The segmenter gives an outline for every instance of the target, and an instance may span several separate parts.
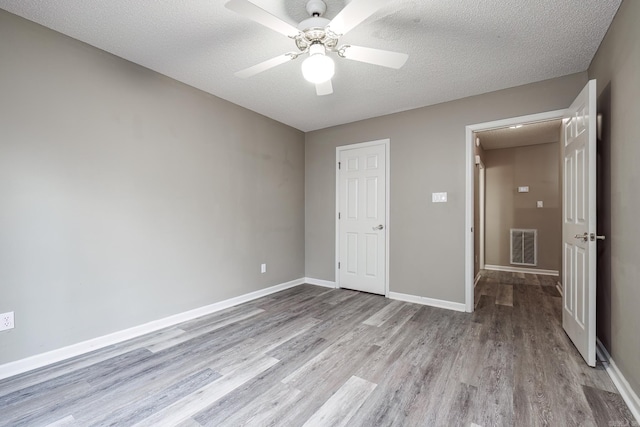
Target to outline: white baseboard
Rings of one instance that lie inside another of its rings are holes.
[[[481,275],[479,272],[475,278],[474,283],[474,290],[481,277]]]
[[[325,287],[330,288],[337,288],[336,282],[332,281],[330,281],[306,277],[303,279],[305,283],[313,285]]]
[[[451,310],[464,312],[466,311],[466,307],[464,303],[457,303],[449,301],[430,298],[394,292],[389,292],[388,298],[402,301],[414,303],[447,309]]]
[[[640,398],[631,387],[626,379],[620,371],[617,366],[600,340],[598,338],[596,347],[599,358],[602,360],[607,373],[618,390],[621,396],[629,408],[637,423],[640,424]]]
[[[556,270],[550,270],[520,267],[492,265],[486,264],[485,267],[486,270],[501,271],[508,272],[537,274],[542,275],[559,276],[559,272]]]
[[[562,285],[558,280],[556,283],[556,288],[560,295],[561,296],[563,296],[563,289]]]
[[[273,286],[236,297],[184,312],[95,338],[57,349],[0,365],[0,380],[9,377],[77,356],[136,337],[206,315],[265,296],[303,284],[305,279],[302,278]]]

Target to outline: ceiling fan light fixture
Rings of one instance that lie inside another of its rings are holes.
[[[335,72],[335,66],[334,62],[330,57],[326,56],[325,48],[322,44],[318,43],[310,46],[309,53],[309,57],[304,60],[301,66],[301,70],[304,78],[308,81],[315,84],[323,83],[331,79]]]

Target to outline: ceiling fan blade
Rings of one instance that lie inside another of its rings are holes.
[[[246,17],[260,24],[284,35],[290,37],[294,37],[299,34],[299,30],[297,28],[266,11],[258,6],[247,0],[229,0],[225,5],[226,8]]]
[[[398,69],[404,65],[408,58],[407,54],[365,47],[347,45],[340,48],[341,54],[344,58],[357,61],[378,65],[391,68]]]
[[[257,74],[297,58],[297,54],[288,53],[275,57],[235,73],[236,77],[245,78],[251,77]]]
[[[316,92],[318,96],[322,96],[331,94],[333,93],[333,89],[331,79],[330,79],[323,83],[316,84]]]
[[[388,3],[388,0],[352,0],[347,6],[338,13],[328,25],[331,31],[338,35],[343,35],[352,29],[370,16],[383,6]]]

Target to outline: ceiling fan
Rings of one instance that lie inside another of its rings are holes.
[[[297,58],[302,55],[308,55],[301,65],[302,73],[305,79],[315,84],[317,95],[327,95],[333,93],[331,79],[334,75],[335,65],[329,54],[333,53],[342,58],[398,69],[402,67],[408,58],[407,54],[345,44],[338,47],[339,39],[386,4],[389,0],[353,0],[331,20],[322,17],[326,10],[326,4],[321,0],[309,0],[305,8],[310,16],[298,24],[297,28],[266,11],[248,0],[229,0],[224,6],[229,9],[294,40],[299,51],[286,53],[235,73],[236,77],[247,78]]]

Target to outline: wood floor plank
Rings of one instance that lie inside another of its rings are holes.
[[[191,418],[189,418],[177,424],[175,427],[203,427],[198,422]]]
[[[478,398],[477,393],[477,387],[462,383],[455,385],[451,384],[453,397],[444,402],[444,404],[439,410],[435,412],[435,421],[434,425],[461,426],[469,426],[475,424],[470,421],[472,416],[473,402]]]
[[[191,363],[185,366],[188,360],[173,361],[163,359],[157,355],[152,355],[150,359],[139,359],[137,363],[126,365],[118,375],[102,378],[87,390],[81,389],[72,396],[64,396],[64,405],[60,404],[61,390],[54,390],[52,403],[46,405],[41,399],[37,403],[41,404],[38,412],[23,420],[26,425],[38,424],[51,417],[70,413],[79,418],[90,420],[98,418],[104,414],[114,412],[134,401],[153,393],[190,375],[191,370],[196,368],[200,365]],[[214,379],[220,376],[216,373],[213,377],[208,375]],[[77,388],[81,383],[70,385]]]
[[[356,412],[351,419],[351,424],[355,426],[369,426],[402,425],[401,420],[406,413],[405,409],[409,406],[410,401],[413,397],[410,391],[410,384],[414,383],[419,377],[419,368],[414,365],[397,360],[389,366],[388,375],[384,377],[360,408]]]
[[[478,285],[481,285],[479,291],[480,295],[496,296],[498,283],[495,279],[491,278],[487,278],[483,280],[480,281],[482,282]]]
[[[541,285],[541,280],[546,276],[540,275],[532,274],[528,274],[525,276],[525,280],[524,284],[527,285],[537,286]]]
[[[235,371],[240,365],[245,364],[251,359],[268,353],[282,344],[304,333],[320,322],[316,319],[302,319],[298,322],[287,323],[257,337],[249,339],[213,356],[209,361],[212,368],[224,375]]]
[[[613,393],[588,386],[583,386],[583,392],[590,406],[596,425],[609,426],[632,426],[637,424],[632,414],[622,398],[618,393]]]
[[[141,343],[154,342],[157,340],[169,339],[175,336],[183,333],[183,331],[172,328],[168,328],[139,337],[116,345],[110,346],[50,365],[16,376],[0,380],[0,397],[28,387],[53,381],[61,382],[68,378],[71,382],[74,376],[83,376],[89,368],[93,368],[97,363],[114,358],[141,347]]]
[[[486,345],[487,353],[487,364],[483,366],[477,390],[475,404],[473,408],[474,413],[471,421],[483,426],[492,425],[514,425],[513,413],[513,365],[512,358],[513,350],[511,346],[504,343],[488,341]]]
[[[369,344],[369,333],[372,327],[367,325],[360,325],[354,330],[345,335],[297,370],[286,377],[281,381],[299,389],[306,390],[319,386],[328,387],[334,382],[341,383],[340,379],[347,375],[352,375],[359,366],[363,362],[374,353],[379,350],[379,346],[373,346]],[[314,376],[314,372],[323,372],[323,377]]]
[[[536,306],[540,302],[535,298],[536,294],[527,294],[525,285],[514,286],[514,346],[520,351],[514,352],[514,408],[516,425],[522,425],[528,423],[533,426],[554,425],[560,423],[553,411],[553,392],[546,388],[547,381],[546,373],[542,366],[545,361],[544,349],[539,343],[538,335],[535,328]]]
[[[479,301],[471,318],[473,322],[483,324],[489,322],[493,315],[493,311],[495,310],[495,296],[487,295],[480,295]]]
[[[226,424],[227,419],[237,413],[244,412],[246,407],[251,407],[255,401],[259,401],[264,397],[268,398],[271,394],[275,384],[283,386],[287,390],[296,390],[280,381],[306,363],[320,351],[327,347],[323,339],[316,339],[311,342],[304,344],[304,349],[297,353],[288,354],[287,357],[261,374],[252,379],[197,414],[194,418],[204,426],[215,427]],[[279,402],[280,409],[271,415],[271,420],[275,422],[285,415],[280,411],[286,411],[290,403],[287,398],[287,403]],[[293,395],[293,399],[297,404],[298,398]],[[281,421],[273,425],[284,425]],[[275,388],[280,391],[280,386]]]
[[[246,366],[239,368],[235,375],[230,375],[224,376],[213,382],[199,389],[193,393],[181,399],[165,408],[134,424],[134,426],[139,427],[177,424],[186,420],[191,417],[204,408],[212,404],[216,401],[255,376],[263,372],[278,362],[278,360],[270,357],[265,356],[258,360],[252,362]]]
[[[513,306],[513,285],[509,284],[498,284],[497,287],[497,296],[496,294],[495,304],[510,306]]]
[[[558,280],[557,276],[541,275],[536,275],[535,277],[537,278],[538,282],[541,286],[545,286],[555,288]]]
[[[256,393],[249,387],[239,393],[239,389],[228,395],[234,394],[233,398],[221,401],[194,416],[195,420],[204,427],[210,426],[265,425],[278,425],[274,423],[281,412],[291,410],[300,395],[301,391],[280,382],[273,383],[269,382],[270,386]],[[252,399],[244,399],[247,394],[251,395]],[[242,402],[238,405],[234,405],[234,402]]]
[[[373,344],[381,346],[393,340],[395,336],[405,330],[406,330],[406,323],[410,321],[420,308],[420,306],[413,304],[403,303],[399,310],[395,314],[385,321],[385,323],[381,326],[381,330],[376,333],[376,337]]]
[[[300,319],[305,318],[303,315],[293,315],[287,312],[279,312],[271,313],[266,311],[264,312],[213,331],[207,332],[188,341],[176,345],[155,354],[166,357],[179,357],[184,354],[217,354],[237,345],[245,340],[258,336],[282,325],[292,322],[294,323]]]
[[[324,403],[307,421],[304,425],[306,427],[320,427],[324,426],[331,427],[343,427],[349,425],[350,420],[374,389],[377,385],[356,376],[351,376],[344,385],[337,390],[333,396]]]
[[[363,322],[364,324],[378,327],[382,326],[385,322],[398,312],[405,304],[400,301],[393,301],[374,314]]]
[[[550,296],[560,298],[561,296],[556,287],[554,286],[542,286],[541,288],[545,294],[549,295]]]
[[[216,321],[207,323],[176,336],[174,338],[161,341],[147,346],[147,349],[155,353],[185,342],[190,340],[203,334],[217,330],[229,325],[252,317],[260,313],[264,313],[264,309],[255,309],[248,312],[243,312],[226,317]]]
[[[70,415],[63,418],[48,424],[44,427],[68,427],[76,425],[78,425],[72,415]]]
[[[438,416],[449,403],[457,398],[459,381],[456,363],[462,340],[467,336],[466,332],[470,325],[466,320],[466,315],[452,312],[446,326],[442,327],[433,340],[433,350],[421,360],[415,362],[425,373],[417,396],[412,402],[405,420],[409,425],[439,425]]]
[[[583,385],[592,387],[601,390],[617,394],[618,392],[615,386],[612,382],[602,362],[602,361],[597,360],[596,367],[592,368],[585,363],[576,362],[576,369]]]
[[[232,417],[224,422],[229,425],[260,426],[273,425],[278,425],[278,416],[285,411],[292,411],[296,402],[299,398],[301,394],[300,390],[290,388],[280,382],[276,386],[281,392],[269,392],[260,396],[260,398],[252,401],[250,405],[243,406],[242,411],[238,412]]]
[[[485,360],[485,351],[486,342],[481,342],[480,337],[485,326],[479,323],[471,322],[466,332],[462,342],[467,344],[461,347],[457,354],[454,367],[455,376],[458,381],[467,385],[475,387],[479,386],[480,377]]]
[[[419,330],[406,326],[415,316],[421,307],[411,304],[406,307],[406,309],[397,313],[394,320],[389,320],[387,327],[378,332],[378,337],[372,344],[379,346],[379,350],[374,353],[371,358],[356,371],[355,375],[374,383],[378,383],[387,373],[388,366],[403,355],[407,350],[408,346],[415,340]]]
[[[1,412],[0,425],[5,426],[13,426],[22,425],[27,426],[39,424],[43,425],[55,422],[70,415],[70,409],[59,404],[62,401],[74,401],[83,397],[92,392],[91,387],[85,381],[81,381],[73,384],[66,384],[55,388],[55,392],[49,393],[41,393],[36,398],[23,401],[19,401],[9,405],[0,404]]]
[[[202,316],[183,322],[179,326],[180,329],[187,332],[196,329],[202,328],[217,322],[223,321],[228,318],[237,316],[257,309],[255,306],[257,300],[256,300],[243,304],[226,308],[222,310]],[[268,297],[265,297],[264,304]]]
[[[100,405],[97,411],[84,410],[79,413],[78,421],[87,426],[111,426],[132,425],[152,415],[162,409],[195,392],[205,386],[219,379],[221,375],[209,369],[205,369],[187,377],[155,393],[150,391],[140,399],[129,395],[128,402],[121,406],[105,411],[108,406]]]
[[[327,297],[322,300],[331,305],[341,305],[345,301],[354,297],[358,297],[359,293],[356,291],[345,289],[337,289],[330,293]]]

